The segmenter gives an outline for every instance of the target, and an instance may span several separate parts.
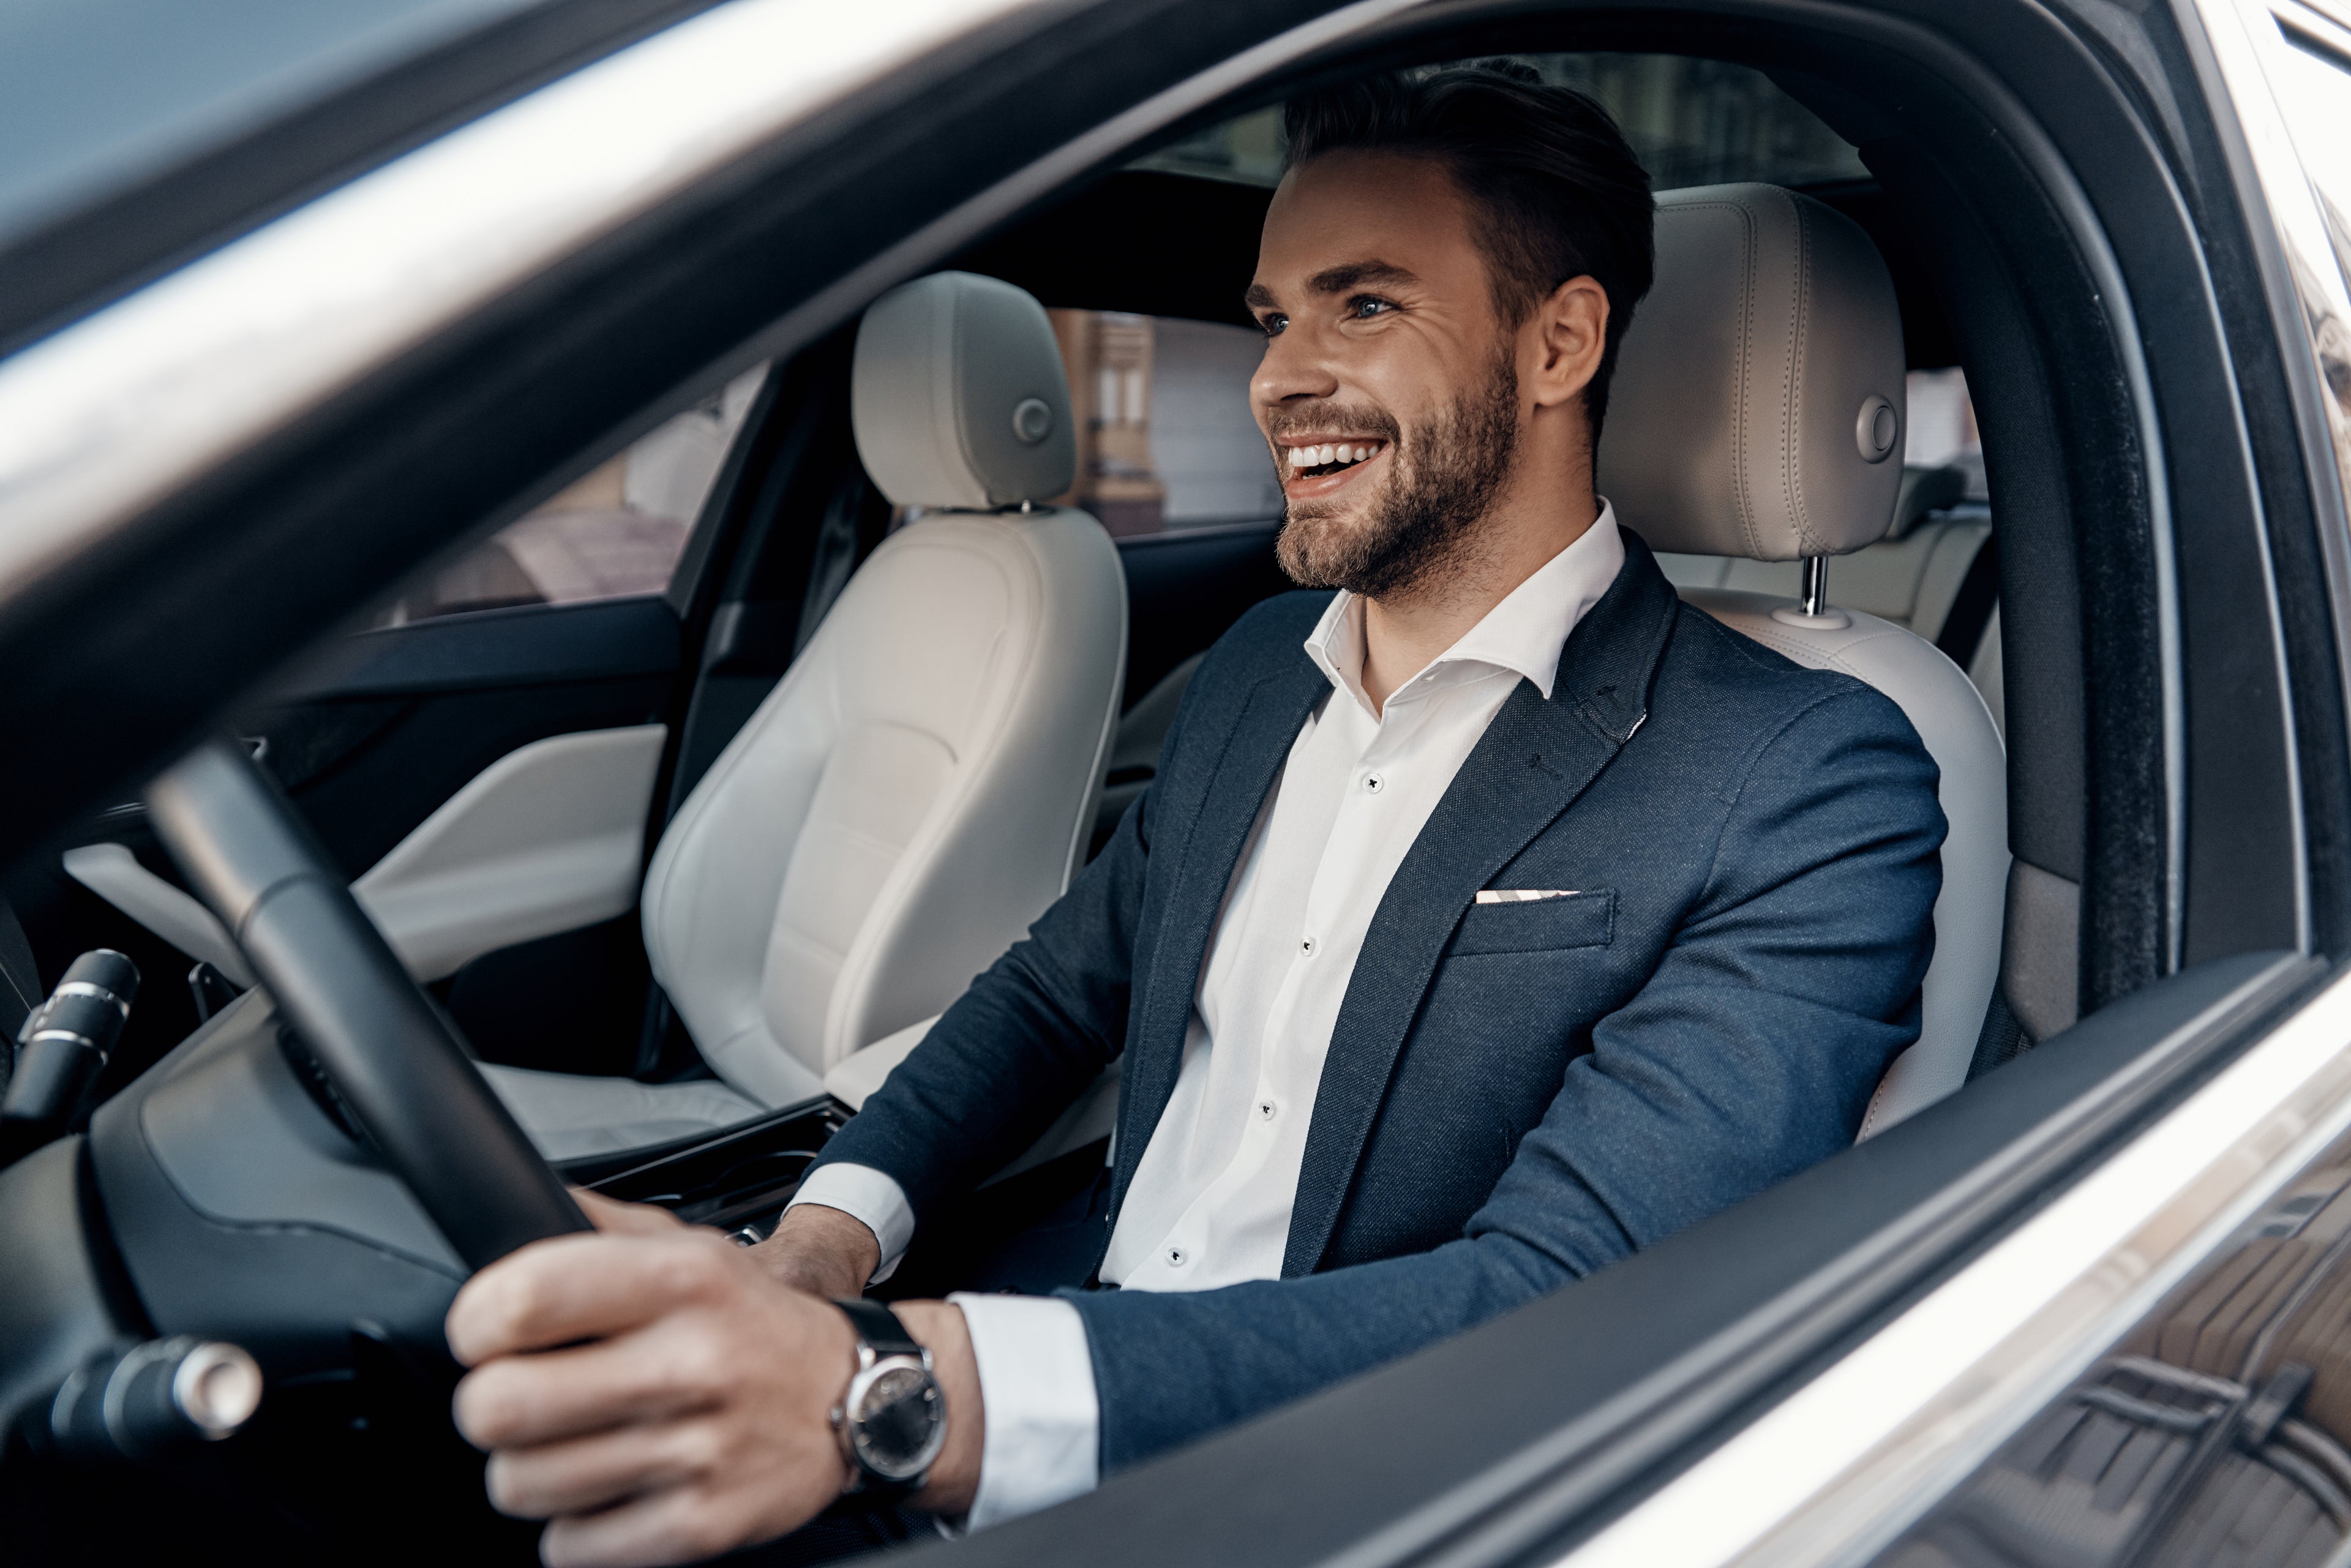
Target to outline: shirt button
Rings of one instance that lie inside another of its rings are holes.
[[[1180,1247],[1170,1247],[1166,1253],[1166,1261],[1170,1267],[1180,1267],[1186,1262],[1186,1255]]]
[[[1276,1104],[1270,1100],[1259,1102],[1256,1108],[1261,1120],[1270,1122],[1275,1119],[1278,1113]]]
[[[1365,775],[1364,786],[1367,793],[1378,794],[1384,787],[1384,779],[1383,775],[1375,772]]]
[[[1311,957],[1316,950],[1317,943],[1315,938],[1310,936],[1301,939],[1301,949],[1302,955]]]

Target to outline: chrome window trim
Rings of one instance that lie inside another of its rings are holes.
[[[0,362],[0,600],[4,600],[185,484],[486,303],[910,60],[1039,0],[872,0],[851,8],[819,0],[729,0],[566,76],[364,175]]]
[[[1675,1568],[1865,1563],[1982,1462],[2351,1124],[2351,977],[2339,978],[2135,1141],[1829,1367],[1563,1559],[1580,1568]]]
[[[2347,710],[2351,708],[2351,430],[2323,384],[2304,313],[2307,298],[2296,277],[2314,277],[2329,298],[2319,301],[2351,323],[2351,307],[2293,135],[2273,96],[2254,28],[2276,26],[2273,7],[2260,0],[2175,0],[2175,7],[2205,84],[2214,127],[2230,162],[2276,335],[2283,348],[2284,375],[2304,439],[2304,473],[2315,515],[2313,519],[2335,615],[2335,643],[2340,689]],[[2351,16],[2351,0],[2322,0],[2306,7],[2314,16]]]

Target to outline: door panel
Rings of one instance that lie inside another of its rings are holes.
[[[334,663],[249,715],[242,732],[266,740],[265,759],[347,875],[360,876],[475,777],[522,747],[559,735],[644,725],[659,719],[679,667],[679,627],[674,612],[660,598],[641,597],[574,605],[536,606],[453,616],[360,634],[337,652]]]
[[[625,915],[634,907],[644,860],[645,824],[668,727],[650,724],[547,737],[509,753],[477,776],[351,885],[354,894],[419,980],[442,980],[483,954]]]
[[[641,731],[634,747],[590,745],[648,803],[653,780],[641,730],[661,721],[678,669],[679,622],[661,598],[636,598],[456,615],[360,634],[237,721],[345,874],[360,877],[476,778],[522,748],[581,731]],[[496,1061],[513,1055],[511,1046],[559,1033],[563,1061],[624,1068],[635,1060],[645,969],[630,919],[616,919],[610,896],[580,903],[573,931],[549,936],[545,917],[508,925],[529,937],[519,968],[475,956],[479,944],[438,945],[434,972],[443,975],[472,957],[446,988],[475,1047]],[[184,946],[158,935],[65,873],[61,854],[96,846],[117,883],[177,878],[134,803],[127,803],[78,823],[48,852],[22,862],[4,890],[22,916],[44,977],[55,977],[77,953],[102,945],[130,954],[147,979],[109,1075],[109,1090],[157,1058],[199,1022],[184,977],[193,959]],[[554,977],[533,1002],[507,996],[504,979],[528,975],[534,984]],[[558,1029],[548,1008],[595,998],[593,1009],[571,1008]],[[641,827],[629,868],[632,894],[643,845]],[[575,768],[571,793],[596,793]],[[619,863],[607,841],[601,860]]]

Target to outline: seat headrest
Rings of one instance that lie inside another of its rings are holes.
[[[859,456],[877,486],[893,505],[960,509],[991,509],[1046,499],[1068,490],[1074,479],[1076,448],[1065,371],[1050,320],[1036,298],[1010,284],[974,274],[948,271],[915,279],[883,295],[866,309],[856,337],[852,380],[852,426]]]
[[[1655,550],[1773,560],[1849,552],[1876,541],[1891,524],[1903,472],[1906,355],[1895,291],[1880,255],[1860,226],[1819,202],[1773,185],[1740,183],[1662,192],[1657,198],[1656,281],[1622,344],[1597,458],[1597,488]]]

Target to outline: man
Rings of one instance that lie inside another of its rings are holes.
[[[451,1311],[461,1427],[487,1448],[499,1506],[552,1521],[542,1548],[551,1563],[673,1562],[787,1531],[888,1468],[848,1461],[831,1418],[866,1431],[851,1373],[897,1331],[831,1305],[886,1274],[927,1221],[1015,1156],[1122,1053],[1124,1098],[1099,1215],[1041,1294],[900,1302],[898,1317],[932,1362],[874,1421],[941,1444],[911,1462],[914,1506],[982,1525],[1087,1490],[1101,1475],[1480,1322],[1776,1181],[1849,1143],[1883,1068],[1915,1036],[1943,828],[1933,766],[1896,707],[1847,677],[1800,669],[1679,605],[1646,548],[1593,491],[1593,465],[1615,350],[1652,269],[1647,179],[1597,105],[1499,69],[1358,83],[1291,106],[1289,169],[1270,205],[1249,304],[1269,340],[1251,394],[1289,497],[1280,558],[1304,592],[1262,604],[1217,645],[1191,684],[1153,787],[1065,897],[947,1013],[827,1150],[771,1239],[747,1253],[649,1211],[590,1203],[604,1235],[538,1243],[477,1276]]]

